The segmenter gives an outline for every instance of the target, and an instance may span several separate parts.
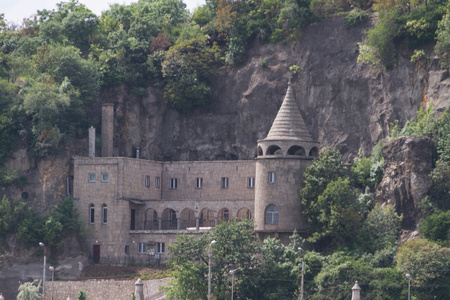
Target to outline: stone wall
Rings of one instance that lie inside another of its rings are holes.
[[[69,296],[73,300],[78,299],[78,294],[80,290],[86,291],[87,297],[88,300],[121,300],[132,299],[132,294],[135,290],[135,284],[136,280],[88,280],[84,281],[53,281],[53,300],[66,300]],[[159,290],[159,287],[167,285],[170,281],[168,277],[166,279],[150,280],[143,280],[144,286],[144,295],[146,300],[152,300],[160,298],[165,294]],[[47,280],[46,287],[47,298],[50,299],[52,286],[52,282]]]

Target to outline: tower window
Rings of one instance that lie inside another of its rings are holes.
[[[255,186],[255,178],[253,177],[249,177],[247,178],[248,180],[248,188],[254,188]]]
[[[170,181],[170,189],[177,189],[177,178],[171,178]]]
[[[229,178],[227,177],[223,177],[221,180],[222,185],[220,186],[223,188],[229,188]]]
[[[165,253],[165,243],[163,242],[159,243],[157,243],[157,253]]]
[[[155,177],[155,186],[156,188],[160,188],[160,177]]]
[[[150,187],[150,176],[146,175],[148,176],[145,176],[145,185],[147,188]]]
[[[196,188],[201,189],[203,184],[203,178],[196,178]]]
[[[275,205],[271,205],[266,209],[266,213],[265,218],[266,216],[265,224],[272,224],[277,225],[279,222],[279,213],[278,209]]]
[[[276,172],[269,172],[268,175],[268,182],[271,183],[276,183]]]

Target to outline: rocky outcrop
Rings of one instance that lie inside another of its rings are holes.
[[[422,199],[426,196],[430,188],[431,182],[429,176],[432,166],[432,142],[425,138],[413,137],[400,137],[389,143],[383,148],[383,155],[385,159],[384,168],[384,176],[376,191],[375,199],[378,202],[395,205],[398,213],[403,213],[403,221],[402,228],[415,229],[419,216],[417,211],[418,205]]]

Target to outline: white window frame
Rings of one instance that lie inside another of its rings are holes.
[[[146,254],[146,244],[142,242],[138,243],[138,254]]]
[[[150,177],[151,176],[147,175],[145,177],[145,187],[149,188],[150,186]]]
[[[89,173],[88,178],[88,182],[92,183],[96,182],[96,174],[94,173]]]
[[[155,187],[159,189],[160,187],[160,178],[161,177],[157,176],[155,178]]]
[[[269,205],[266,209],[265,216],[265,224],[270,225],[278,225],[279,223],[279,211],[277,206],[272,204],[273,205]],[[268,210],[273,207],[277,210],[270,211]],[[269,217],[270,215],[270,219]]]
[[[102,207],[102,222],[103,224],[107,224],[107,215],[108,215],[107,213],[108,209],[106,204],[105,203]]]
[[[229,187],[229,178],[227,177],[222,177],[221,180],[221,188],[226,189],[230,188]]]
[[[165,243],[163,242],[158,242],[156,245],[156,253],[165,253]]]
[[[196,179],[196,188],[198,189],[202,189],[203,185],[203,178],[201,177],[197,178]]]
[[[177,178],[170,178],[170,189],[177,189],[177,184],[178,186],[177,181],[178,181]]]
[[[109,174],[107,173],[102,173],[101,176],[101,181],[104,182],[108,182],[109,180]]]
[[[254,188],[255,186],[255,177],[248,177],[247,182],[248,185],[246,186],[249,188]]]
[[[276,172],[269,172],[268,175],[268,182],[271,183],[276,183]]]

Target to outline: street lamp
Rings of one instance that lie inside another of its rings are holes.
[[[302,257],[302,263],[301,280],[301,287],[300,298],[298,299],[303,300],[304,281],[304,254],[303,256],[304,252],[303,249],[300,247],[298,247],[298,250],[301,251]]]
[[[54,278],[54,267],[52,266],[50,266],[49,269],[52,273],[52,281],[51,296],[51,300],[53,300],[53,294]]]
[[[405,274],[405,275],[408,280],[408,300],[410,300],[410,289],[411,277],[409,273]]]
[[[40,242],[39,241],[39,246],[43,247],[44,249],[44,253],[43,270],[43,284],[42,295],[42,299],[45,299],[45,277],[46,261],[46,249],[44,243]]]
[[[230,270],[230,274],[232,275],[232,287],[231,300],[235,299],[234,298],[234,279],[235,271],[237,270]]]
[[[208,275],[208,300],[212,299],[211,298],[211,263],[212,249],[212,245],[216,243],[216,241],[214,240],[210,242],[209,248],[209,252],[208,254],[209,258],[209,262],[208,266],[209,268]]]

